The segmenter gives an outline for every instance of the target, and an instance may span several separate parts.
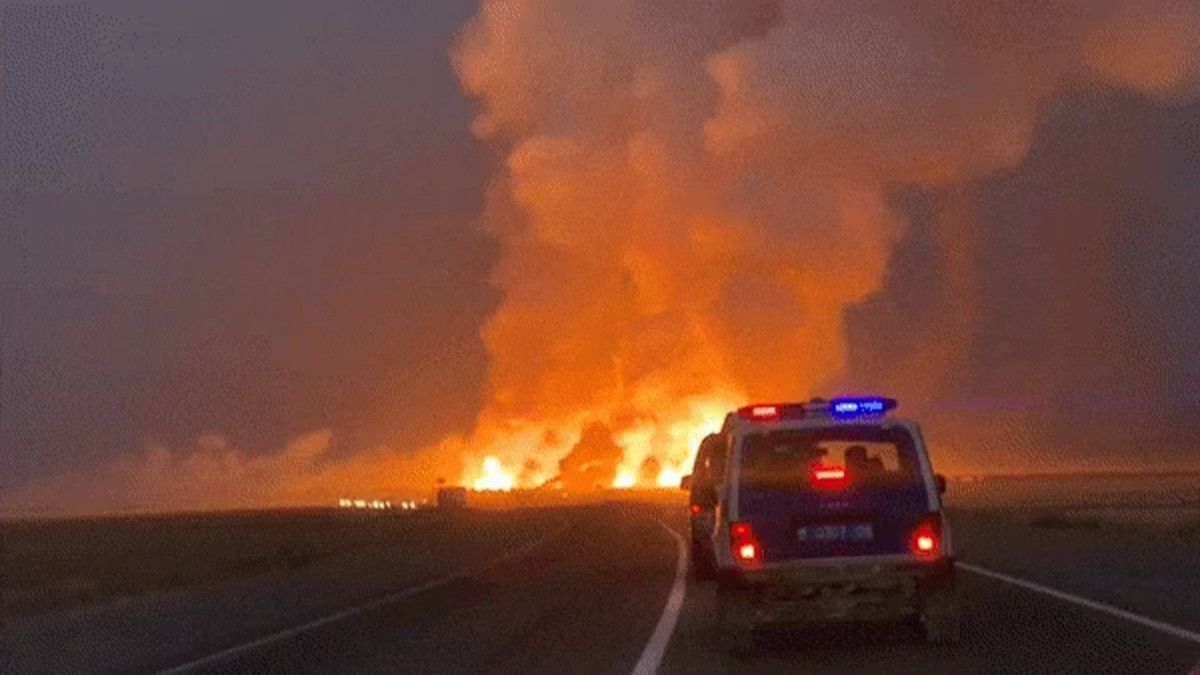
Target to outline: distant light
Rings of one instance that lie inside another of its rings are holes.
[[[749,523],[743,522],[735,522],[730,525],[730,533],[733,538],[742,538],[751,536],[752,532]]]
[[[691,504],[690,510],[693,515],[697,515],[701,513],[703,509],[699,504]]]
[[[916,539],[916,546],[919,552],[931,552],[935,549],[936,545],[935,539],[930,535],[919,535]]]

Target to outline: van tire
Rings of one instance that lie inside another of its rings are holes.
[[[934,644],[957,644],[961,639],[961,614],[957,594],[953,586],[931,593],[924,601],[920,614],[920,622],[927,642]]]
[[[688,570],[691,578],[696,581],[709,581],[715,577],[715,572],[710,558],[699,544],[693,540],[690,547],[690,554],[688,560]]]
[[[719,642],[726,652],[736,657],[741,657],[753,651],[755,626],[749,613],[744,594],[733,588],[722,585],[717,588],[716,599],[717,620],[716,624],[719,635]]]
[[[750,626],[738,626],[721,629],[721,644],[725,652],[736,658],[741,658],[752,654],[754,650],[754,629]]]
[[[922,622],[925,637],[928,643],[949,645],[958,644],[961,639],[961,618],[955,614],[951,616],[922,617]]]

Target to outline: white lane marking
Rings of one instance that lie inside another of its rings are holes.
[[[986,569],[978,566],[958,561],[957,567],[973,573],[1005,582],[1029,590],[1043,594],[1115,617],[1127,620],[1178,638],[1200,644],[1200,634],[1183,628],[1162,622],[1106,604],[1061,591],[1029,581]]]
[[[567,528],[564,520],[562,525],[543,538],[488,562],[480,567],[440,578],[415,586],[397,591],[376,599],[294,627],[276,632],[255,640],[222,650],[193,661],[161,671],[162,675],[184,673],[194,669],[215,664],[237,655],[262,647],[388,604],[411,597],[435,588],[476,575],[500,564],[529,553],[551,540]]]
[[[686,588],[686,547],[682,537],[662,521],[658,521],[659,525],[676,540],[677,548],[677,562],[674,580],[661,616],[650,638],[632,671],[632,675],[651,675],[657,672],[676,625],[684,600]]]

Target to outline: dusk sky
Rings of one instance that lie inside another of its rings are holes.
[[[344,10],[325,3],[289,3],[284,13],[228,3],[164,6],[148,3],[106,3],[102,10],[7,4],[2,13],[5,86],[0,159],[4,349],[1,490],[70,467],[94,465],[153,441],[174,447],[207,432],[226,434],[250,450],[266,451],[303,432],[334,425],[345,449],[383,440],[418,448],[454,428],[469,427],[480,402],[485,366],[477,330],[496,300],[486,281],[495,249],[474,224],[481,207],[486,155],[470,136],[470,105],[460,92],[446,55],[451,38],[475,9],[472,2],[371,3]]]
[[[466,480],[485,453],[539,481],[553,476],[568,451],[592,452],[581,427],[626,450],[620,471],[681,465],[700,422],[750,398],[778,399],[850,391],[884,391],[924,422],[941,464],[961,471],[1195,466],[1200,428],[1200,70],[1194,54],[1200,14],[1190,2],[1104,2],[1078,16],[1067,1],[1014,16],[994,7],[970,17],[938,2],[850,15],[832,4],[614,2],[514,9],[472,0],[427,2],[158,3],[117,1],[89,6],[0,2],[0,506],[17,509],[72,491],[76,510],[256,502],[255,488],[235,489],[213,503],[184,488],[150,489],[144,481],[195,481],[195,491],[247,477],[273,490],[263,501],[320,499],[357,480],[378,489],[413,490],[437,477]]]

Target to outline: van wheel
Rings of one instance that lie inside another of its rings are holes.
[[[739,626],[722,629],[721,638],[721,644],[726,652],[737,659],[750,655],[754,650],[754,629],[750,626]]]
[[[717,627],[719,634],[719,642],[726,651],[736,657],[744,656],[753,650],[754,633],[755,627],[743,594],[734,589],[722,586],[717,588]]]
[[[708,556],[700,545],[696,542],[692,540],[688,562],[689,571],[691,578],[696,581],[707,581],[714,578],[714,572],[712,564]]]
[[[920,619],[925,637],[928,642],[935,644],[957,644],[961,639],[961,613],[959,607],[957,595],[953,587],[936,591],[926,598],[921,610]]]
[[[932,644],[945,644],[950,645],[959,643],[961,639],[961,618],[957,615],[933,617],[922,616],[922,622],[925,636],[927,641]]]

